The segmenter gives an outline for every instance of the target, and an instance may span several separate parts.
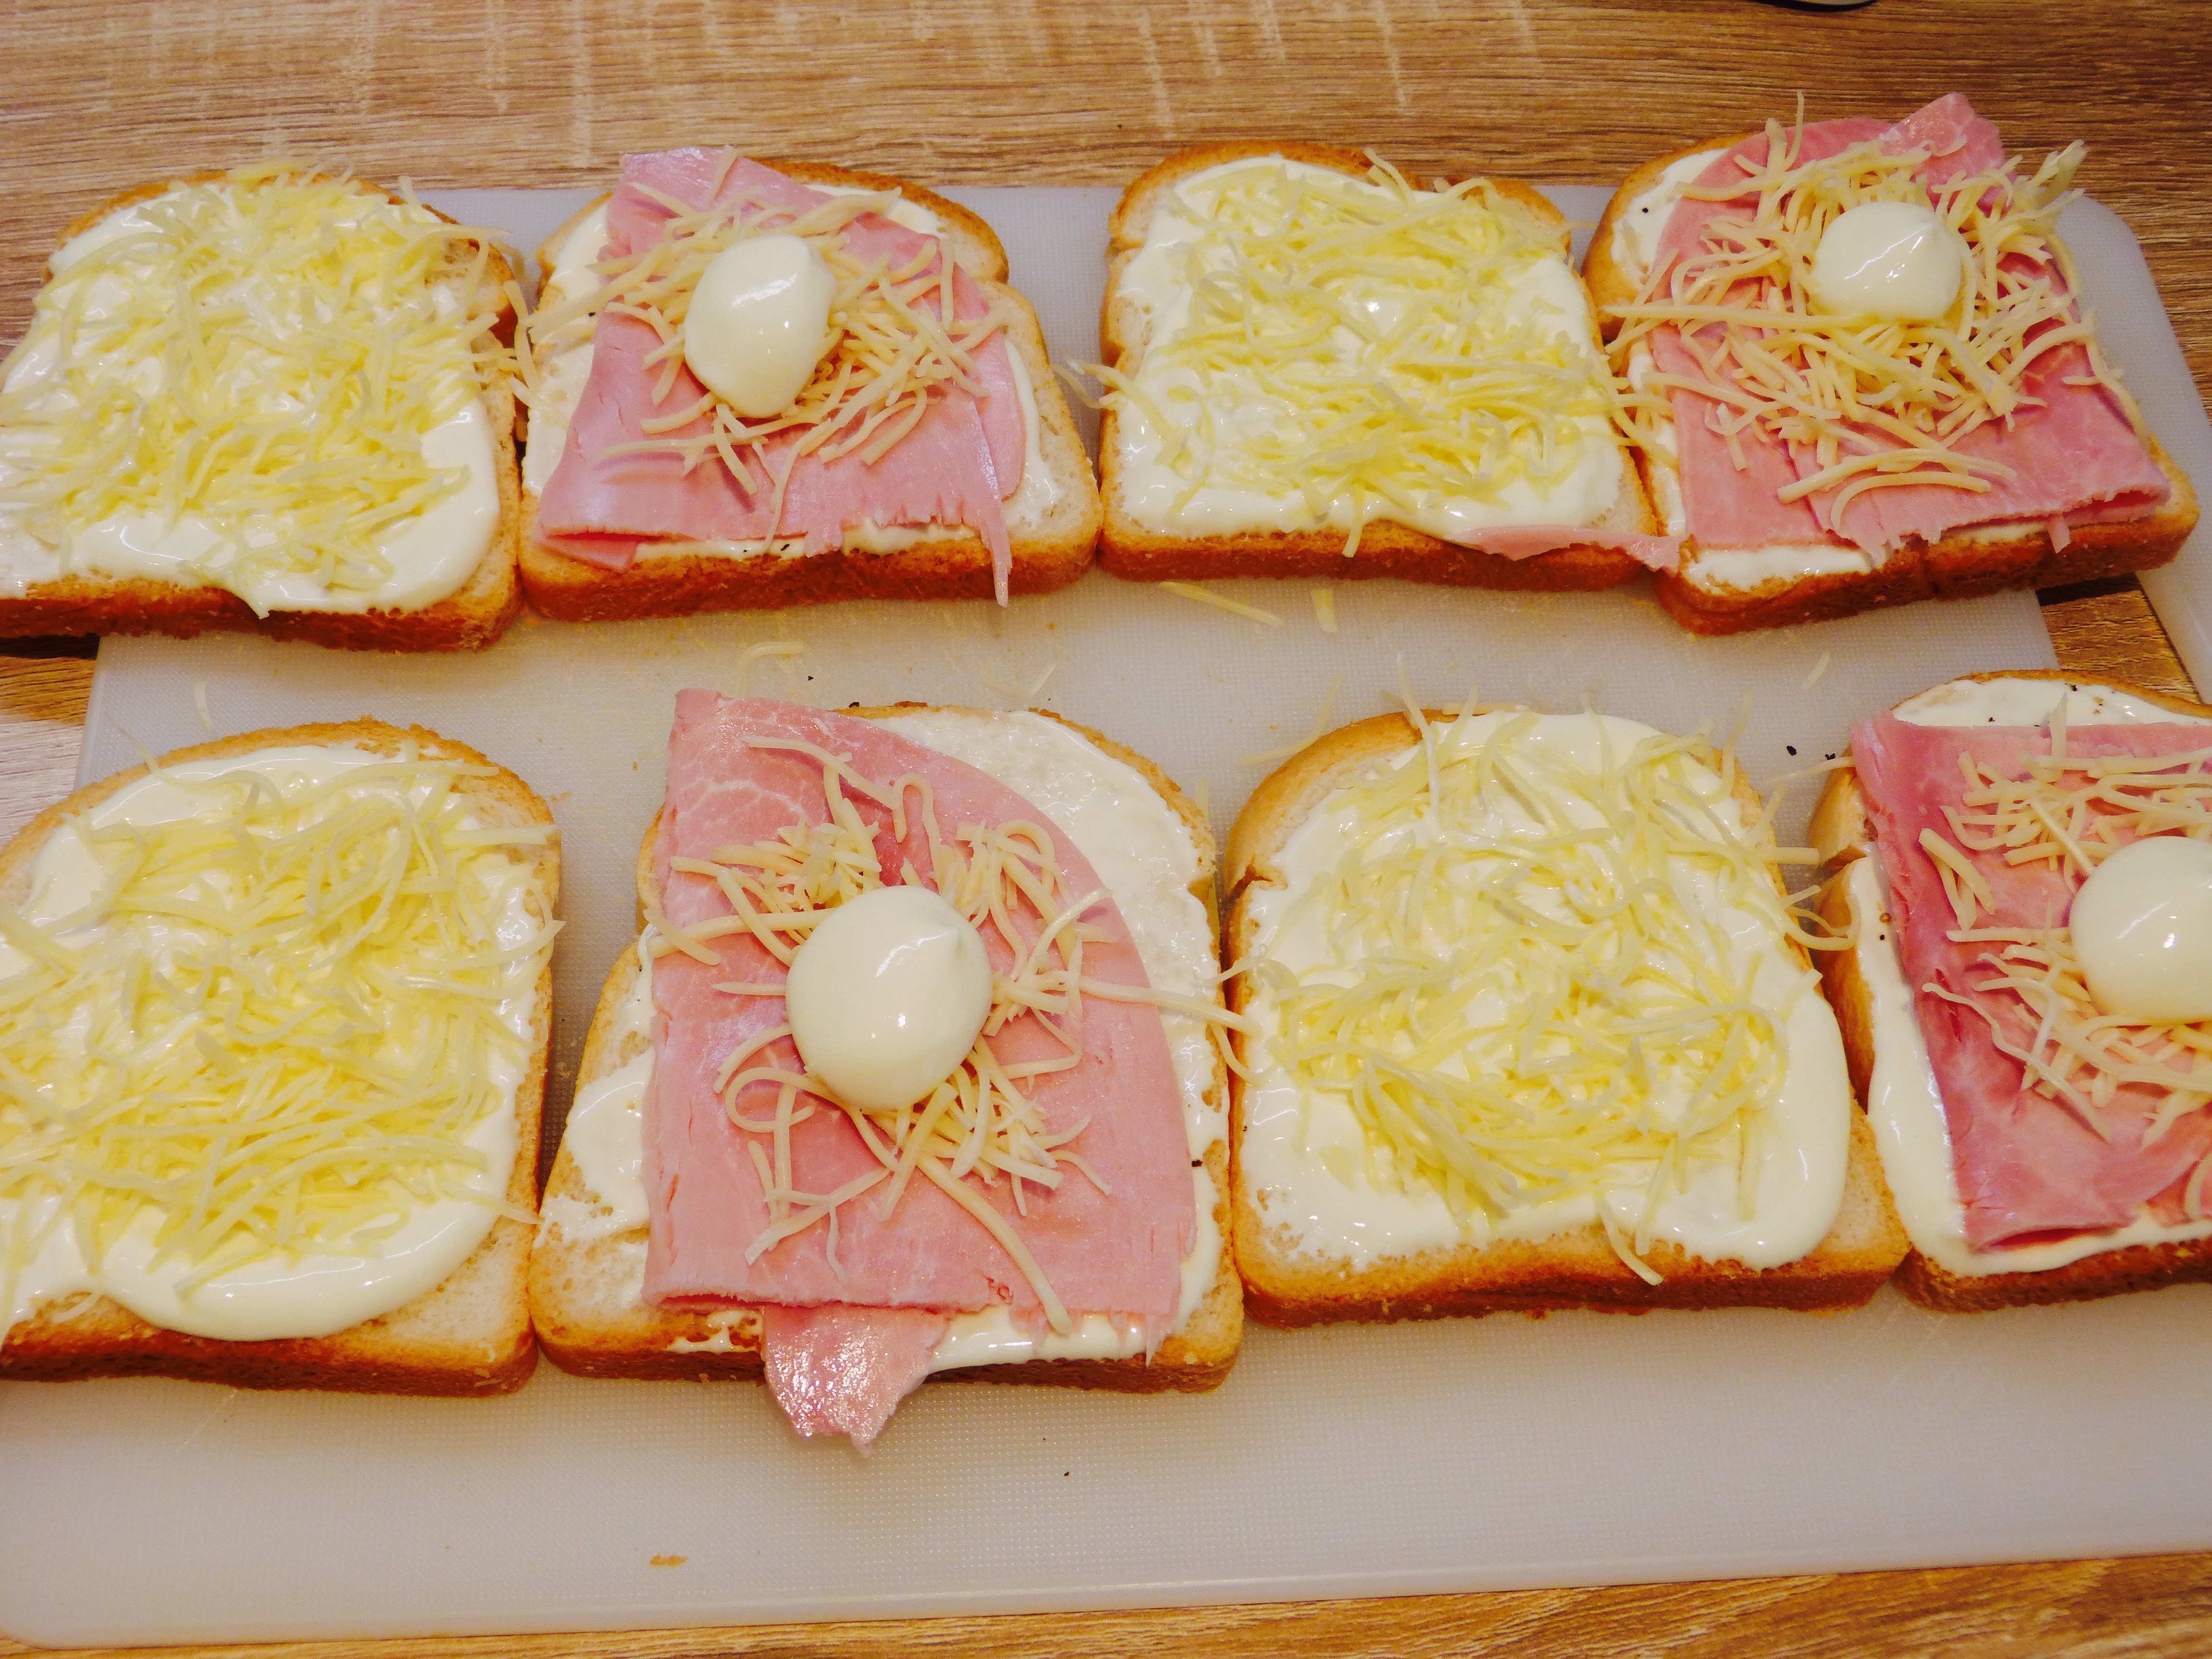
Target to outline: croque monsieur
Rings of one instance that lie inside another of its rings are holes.
[[[1568,1308],[1845,1307],[1864,1303],[1893,1273],[1905,1248],[1846,1074],[1844,1048],[1805,951],[1833,943],[1802,927],[1775,873],[1779,855],[1759,801],[1724,754],[1627,720],[1472,708],[1455,716],[1411,711],[1354,724],[1321,738],[1263,781],[1231,831],[1226,871],[1232,1007],[1246,1016],[1232,1107],[1234,1246],[1254,1317],[1279,1325]]]
[[[489,1395],[521,1386],[535,1362],[525,1295],[550,1010],[559,854],[548,809],[520,781],[459,744],[368,721],[261,732],[179,751],[85,789],[40,816],[0,854],[0,1380],[164,1375],[232,1384],[440,1395]]]
[[[540,252],[545,284],[524,347],[528,416],[523,578],[534,607],[556,617],[602,619],[860,598],[952,598],[1040,592],[1071,582],[1088,566],[1099,527],[1097,489],[1029,303],[1007,285],[1004,249],[981,219],[940,197],[889,178],[805,162],[763,163],[726,150],[688,149],[626,157],[618,189],[555,233]]]
[[[1607,587],[1674,558],[1624,448],[1616,398],[1560,213],[1527,185],[1480,179],[1419,190],[1385,163],[1351,150],[1308,144],[1232,144],[1184,150],[1129,185],[1113,216],[1102,331],[1103,563],[1117,575],[1148,579],[1246,575],[1388,577],[1495,587],[1548,589]]]
[[[1817,848],[1839,866],[1822,902],[1833,923],[1856,931],[1856,946],[1822,965],[1913,1252],[1898,1276],[1905,1293],[1927,1306],[1957,1310],[2070,1300],[2212,1276],[2212,708],[2145,691],[2038,672],[1977,676],[1938,686],[1853,729],[1850,769],[1836,772],[1813,821]]]
[[[401,650],[478,647],[495,639],[520,607],[515,556],[519,511],[510,377],[515,285],[490,232],[458,226],[413,200],[362,181],[260,166],[135,189],[72,225],[52,258],[28,328],[0,372],[0,635],[248,629],[339,647]]]
[[[665,803],[639,858],[643,935],[611,973],[588,1040],[532,1265],[532,1307],[542,1345],[558,1365],[592,1376],[763,1376],[801,1433],[843,1432],[865,1450],[907,1392],[929,1376],[1145,1391],[1212,1389],[1225,1376],[1241,1339],[1242,1302],[1226,1249],[1226,1079],[1213,1028],[1224,1019],[1208,907],[1215,856],[1203,818],[1150,763],[1095,734],[1041,714],[904,706],[848,714],[690,690],[678,696]]]
[[[1624,181],[1598,228],[1583,266],[1641,434],[1638,461],[1669,532],[1686,538],[1679,569],[1657,578],[1657,596],[1675,618],[1698,633],[1724,633],[1845,615],[1927,597],[1957,597],[2087,579],[2156,565],[2175,555],[2197,517],[2191,484],[2164,456],[2100,350],[2057,222],[2082,148],[2077,143],[2024,177],[2003,152],[1995,127],[1954,93],[1896,124],[1860,118],[1766,130],[1654,160]]]

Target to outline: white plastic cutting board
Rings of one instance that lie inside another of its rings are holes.
[[[244,1393],[166,1381],[0,1386],[0,1631],[49,1644],[539,1630],[1206,1602],[1733,1576],[2212,1547],[2204,1402],[2212,1360],[2212,1292],[2194,1287],[2094,1305],[1943,1319],[1886,1292],[1867,1310],[1826,1319],[1753,1310],[1250,1334],[1239,1367],[1213,1395],[1142,1397],[932,1386],[907,1402],[870,1459],[793,1437],[758,1388],[580,1382],[547,1369],[511,1399],[454,1402]],[[87,732],[87,778],[204,736],[198,702],[217,732],[364,714],[432,725],[518,769],[552,800],[568,853],[552,1109],[562,1110],[592,999],[632,927],[631,857],[659,796],[672,692],[690,684],[738,690],[742,648],[775,635],[807,643],[793,669],[757,664],[750,689],[836,705],[913,698],[1004,706],[1035,700],[1133,744],[1207,798],[1222,827],[1266,768],[1239,758],[1304,740],[1334,684],[1331,724],[1377,711],[1401,670],[1414,696],[1593,705],[1674,727],[1743,726],[1740,752],[1760,781],[1841,747],[1849,721],[1954,672],[2053,662],[2033,596],[2014,595],[1725,641],[1696,640],[1663,618],[1645,591],[1535,598],[1364,583],[1337,586],[1338,634],[1317,629],[1306,583],[1224,585],[1284,619],[1273,629],[1096,574],[1066,592],[1013,605],[848,605],[797,613],[588,628],[526,620],[488,653],[431,659],[354,655],[235,637],[105,643]],[[954,191],[999,227],[1059,360],[1092,354],[1109,191]],[[476,191],[439,199],[536,240],[580,198]],[[2099,272],[2139,256],[2111,216],[2077,209],[2082,266]],[[2128,331],[2114,353],[2140,384],[2136,338],[2179,362],[2168,332]],[[1602,191],[1553,191],[1571,213],[1595,219]]]

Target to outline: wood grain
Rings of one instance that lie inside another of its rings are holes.
[[[0,175],[11,205],[0,240],[0,340],[18,333],[55,234],[88,208],[139,180],[283,153],[438,186],[603,184],[623,150],[704,141],[881,168],[932,184],[1120,184],[1176,146],[1252,135],[1371,145],[1412,168],[1483,170],[1553,183],[1610,183],[1650,154],[1791,112],[1801,91],[1810,117],[1903,112],[1945,90],[1965,90],[2024,152],[2088,141],[2081,181],[2140,238],[2202,392],[2212,392],[2212,124],[2205,120],[2212,52],[2197,6],[2166,0],[1890,0],[1844,14],[1717,0],[1197,0],[1074,9],[1033,0],[729,5],[699,0],[171,0],[137,5],[0,0],[9,86],[0,115]],[[1668,1655],[2119,1655],[2212,1652],[2212,1557],[2174,1556],[2029,1566],[1151,1613],[191,1651],[332,1659],[467,1656],[1060,1654]],[[0,832],[69,789],[92,665],[17,641],[0,659]],[[2189,684],[2132,580],[2045,596],[2061,663],[2175,690]]]

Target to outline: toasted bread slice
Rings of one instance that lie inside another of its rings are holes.
[[[1390,576],[1425,582],[1527,591],[1587,590],[1616,586],[1634,577],[1644,567],[1618,548],[1577,544],[1518,560],[1464,547],[1384,519],[1367,524],[1353,557],[1344,557],[1344,530],[1256,531],[1199,535],[1163,531],[1145,523],[1133,507],[1127,463],[1117,435],[1120,413],[1110,398],[1101,416],[1101,464],[1105,514],[1099,562],[1116,575],[1143,580],[1285,575],[1335,580]],[[1150,313],[1125,288],[1123,277],[1143,246],[1161,198],[1184,179],[1240,158],[1276,156],[1364,179],[1371,162],[1358,150],[1312,143],[1236,143],[1202,146],[1179,152],[1145,172],[1127,187],[1111,220],[1100,340],[1104,364],[1133,377],[1139,368],[1152,330]],[[1623,466],[1623,493],[1591,529],[1619,534],[1658,534],[1660,527],[1632,467]],[[1492,179],[1495,188],[1557,228],[1563,258],[1568,244],[1565,218],[1534,188],[1513,180]]]
[[[1842,1032],[1855,1090],[1881,1131],[1877,1139],[1895,1188],[1905,1192],[1909,1176],[1894,1162],[1911,1155],[1884,1116],[1912,1109],[1901,1092],[1894,1106],[1876,1096],[1876,981],[1901,983],[1901,971],[1886,908],[1887,884],[1856,772],[1845,768],[1832,774],[1814,813],[1811,844],[1836,871],[1820,897],[1821,912],[1838,934],[1854,938],[1850,949],[1823,954],[1819,965]],[[2180,1283],[2212,1281],[2212,1237],[2123,1245],[2095,1251],[2070,1262],[2035,1271],[1954,1272],[1925,1251],[1938,1246],[1918,1230],[1939,1223],[1916,1221],[1913,1205],[1900,1206],[1915,1243],[1896,1276],[1899,1290],[1923,1306],[1943,1311],[1973,1312],[2003,1307],[2090,1299]],[[2116,690],[2184,716],[2212,720],[2212,707],[2094,676],[2040,670],[1973,674],[1961,678],[1974,682],[2032,680]],[[1907,1054],[1880,1056],[1886,1066],[1911,1065],[1935,1086],[1923,1046],[1909,1045]],[[1863,860],[1876,872],[1871,893],[1881,896],[1863,908],[1853,901],[1870,890],[1851,878]],[[1979,1253],[1998,1267],[2003,1250]],[[1947,1230],[1956,1232],[1955,1196]],[[1962,1237],[1948,1240],[1951,1249],[1965,1249]]]
[[[2191,482],[2149,434],[2144,442],[2172,490],[2166,503],[2139,518],[2068,525],[2063,546],[2056,544],[2047,520],[1959,526],[1932,543],[1912,540],[1872,563],[1838,544],[1834,557],[1791,562],[1780,549],[1753,562],[1730,549],[1717,556],[1686,543],[1678,570],[1655,578],[1656,595],[1670,615],[1694,633],[1720,635],[1836,618],[1927,599],[1957,599],[2093,580],[2156,567],[2173,557],[2197,523],[2198,507]],[[1721,154],[1753,135],[1739,133],[1656,157],[1629,173],[1609,202],[1586,252],[1582,272],[1608,341],[1621,326],[1615,308],[1636,301],[1649,269],[1636,242],[1658,235],[1680,191],[1666,189],[1666,173]],[[1684,531],[1680,486],[1673,458],[1638,447],[1633,452],[1649,496],[1673,534]],[[1660,410],[1650,419],[1664,428],[1669,417]]]
[[[482,556],[459,588],[428,605],[361,611],[276,610],[260,616],[244,599],[220,586],[87,569],[24,583],[19,592],[7,592],[4,562],[0,562],[0,637],[57,634],[158,633],[188,638],[210,629],[245,630],[342,648],[398,651],[476,649],[495,641],[520,611],[523,599],[516,569],[521,505],[514,453],[517,409],[508,380],[503,374],[482,386],[500,513]],[[227,174],[200,172],[178,179],[137,185],[82,216],[63,233],[58,247],[124,210],[181,185],[220,182]],[[516,317],[503,295],[515,273],[498,247],[486,246],[484,282],[499,297],[497,334],[510,337]],[[362,193],[396,203],[404,199],[397,193],[357,179],[353,187]]]
[[[610,1377],[759,1379],[763,1374],[760,1318],[752,1310],[703,1310],[651,1308],[641,1295],[647,1231],[645,1224],[623,1224],[592,1188],[566,1135],[555,1159],[530,1272],[531,1307],[540,1344],[556,1365],[580,1375]],[[933,1373],[932,1379],[1038,1384],[1140,1393],[1208,1390],[1220,1385],[1234,1362],[1243,1337],[1243,1302],[1229,1247],[1229,1151],[1224,1137],[1206,1146],[1203,1158],[1216,1195],[1213,1220],[1219,1242],[1211,1283],[1202,1299],[1151,1358],[1057,1358],[957,1366]],[[579,1070],[578,1097],[651,1049],[636,999],[641,962],[635,945],[617,957],[595,1012]],[[1212,836],[1194,804],[1152,762],[1085,726],[1059,720],[1103,754],[1134,769],[1184,823],[1199,856],[1190,890],[1210,908],[1217,858]],[[636,865],[641,908],[651,890],[657,818],[643,837]],[[1217,1057],[1205,1097],[1217,1110],[1227,1095],[1226,1069]],[[866,719],[923,711],[921,704],[849,710]]]
[[[526,451],[520,565],[522,581],[533,609],[563,620],[608,620],[866,599],[988,598],[992,592],[992,559],[981,537],[964,526],[932,526],[908,544],[872,551],[852,537],[841,549],[808,555],[647,546],[625,571],[610,571],[545,546],[535,537],[538,494],[566,442],[568,416],[581,387],[580,376],[573,387],[542,392],[532,443],[544,446],[534,457]],[[812,162],[773,160],[763,164],[802,183],[834,190],[895,191],[935,220],[955,261],[1009,307],[1006,333],[1026,374],[1037,418],[1037,442],[1051,493],[1018,491],[1005,502],[1012,553],[1010,593],[1043,592],[1072,582],[1089,567],[1101,518],[1095,477],[1054,374],[1033,307],[1008,283],[1004,247],[981,216],[934,192],[888,176]],[[605,198],[588,204],[547,240],[538,256],[549,283],[565,251],[573,268],[596,252],[583,247]],[[541,370],[558,351],[575,349],[565,331],[561,340],[539,342]]]
[[[301,1389],[453,1396],[508,1393],[528,1380],[537,1357],[527,1315],[526,1280],[532,1229],[525,1222],[501,1215],[478,1247],[434,1290],[390,1312],[324,1337],[222,1340],[155,1326],[97,1291],[73,1291],[33,1309],[27,1319],[0,1334],[0,1380],[71,1380],[94,1376],[161,1376],[215,1382],[238,1388]],[[423,757],[489,768],[489,775],[465,777],[457,787],[485,828],[552,824],[549,807],[525,782],[471,748],[427,731],[364,720],[252,732],[172,752],[160,764],[228,758],[293,745],[342,746],[393,756],[410,740]],[[538,1132],[551,1028],[552,987],[550,961],[538,975],[515,1106],[518,1143],[504,1197],[511,1206],[534,1208]],[[90,811],[149,770],[142,765],[84,788],[35,817],[0,853],[0,905],[20,907],[27,899],[37,853],[64,823]],[[558,841],[540,848],[514,851],[530,866],[533,916],[550,921],[558,902]]]
[[[1364,1264],[1302,1244],[1288,1226],[1272,1218],[1244,1160],[1250,1083],[1233,1080],[1231,1133],[1235,1249],[1252,1316],[1267,1325],[1294,1327],[1342,1321],[1386,1321],[1516,1311],[1534,1314],[1571,1308],[1620,1311],[1753,1305],[1820,1311],[1863,1304],[1893,1273],[1906,1247],[1864,1119],[1851,1110],[1842,1198],[1833,1225],[1814,1249],[1793,1262],[1759,1270],[1730,1260],[1701,1258],[1662,1239],[1644,1257],[1662,1282],[1649,1284],[1622,1261],[1597,1221],[1539,1241],[1471,1241],[1379,1255]],[[1224,959],[1249,962],[1267,945],[1254,902],[1261,890],[1287,884],[1276,860],[1292,836],[1351,776],[1418,741],[1407,720],[1393,714],[1347,726],[1317,740],[1262,782],[1233,826],[1227,842]],[[1231,1007],[1243,1012],[1254,1000],[1247,975],[1231,981]],[[1757,822],[1758,796],[1739,778],[1735,788],[1747,823]]]

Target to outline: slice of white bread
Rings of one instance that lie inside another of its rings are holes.
[[[1620,1311],[1750,1305],[1818,1310],[1862,1305],[1893,1273],[1906,1243],[1881,1176],[1872,1137],[1861,1114],[1853,1109],[1840,1209],[1830,1231],[1809,1254],[1785,1265],[1758,1270],[1735,1261],[1702,1259],[1661,1239],[1644,1258],[1662,1279],[1651,1285],[1623,1262],[1597,1222],[1539,1241],[1469,1242],[1378,1256],[1364,1265],[1303,1247],[1287,1225],[1270,1218],[1243,1161],[1249,1084],[1238,1077],[1231,1090],[1232,1204],[1236,1253],[1252,1316],[1267,1325],[1294,1327],[1343,1321],[1378,1321],[1577,1308]],[[1410,722],[1397,714],[1360,721],[1323,736],[1262,781],[1230,831],[1224,873],[1224,960],[1248,963],[1266,945],[1255,910],[1259,890],[1287,884],[1276,859],[1294,834],[1347,779],[1419,741]],[[1255,1000],[1248,975],[1231,981],[1230,1006],[1242,1012]],[[1759,798],[1738,775],[1737,795],[1747,822],[1756,822]],[[1249,1062],[1254,1054],[1240,1033],[1239,1053]],[[1428,719],[1449,720],[1450,714],[1430,710]]]
[[[159,633],[188,638],[210,629],[240,629],[343,648],[398,651],[476,649],[495,641],[520,611],[522,601],[515,558],[522,519],[514,448],[517,409],[509,384],[503,375],[483,386],[500,508],[497,522],[478,562],[460,588],[427,605],[361,611],[278,610],[259,617],[245,600],[219,586],[87,571],[28,583],[19,595],[0,592],[0,637],[49,635]],[[63,231],[58,247],[119,211],[181,185],[222,182],[223,173],[200,173],[134,187],[86,214]],[[485,281],[496,292],[514,281],[514,270],[498,248],[488,246]],[[511,337],[515,313],[501,292],[497,334]],[[356,179],[352,186],[363,194],[399,203],[399,194]]]
[[[98,1292],[76,1291],[40,1306],[0,1337],[0,1380],[63,1381],[100,1376],[162,1376],[241,1387],[460,1396],[510,1392],[527,1381],[537,1359],[526,1307],[526,1279],[532,1227],[502,1215],[483,1242],[436,1289],[386,1314],[325,1337],[218,1340],[155,1326]],[[410,740],[424,757],[492,766],[479,752],[427,731],[366,720],[252,732],[172,752],[161,764],[248,756],[273,747],[343,746],[394,756]],[[516,1095],[517,1146],[505,1199],[525,1211],[534,1208],[539,1125],[551,1028],[552,985],[550,961],[538,976],[525,1068]],[[0,905],[22,905],[39,850],[66,820],[89,811],[148,771],[143,765],[88,787],[38,816],[0,852]],[[487,828],[551,824],[548,805],[514,774],[495,767],[491,776],[463,778],[459,786],[473,815]],[[558,902],[558,840],[539,849],[513,848],[513,856],[529,862],[538,916],[550,920]]]
[[[759,1379],[763,1374],[760,1319],[752,1310],[664,1310],[647,1305],[641,1295],[647,1229],[642,1224],[607,1231],[594,1222],[609,1216],[564,1135],[546,1188],[545,1215],[531,1265],[530,1300],[540,1345],[556,1365],[580,1375],[610,1377]],[[1191,1314],[1150,1358],[1058,1358],[953,1366],[933,1373],[932,1379],[1027,1383],[1142,1393],[1211,1390],[1225,1378],[1242,1342],[1243,1304],[1228,1243],[1230,1159],[1225,1138],[1206,1146],[1203,1158],[1215,1193],[1214,1228],[1220,1243],[1209,1287]],[[578,1094],[651,1048],[648,1035],[623,1012],[636,990],[641,962],[633,945],[617,957],[595,1012],[579,1069]],[[1134,769],[1183,823],[1198,854],[1198,869],[1190,889],[1211,915],[1217,850],[1205,819],[1192,801],[1150,761],[1089,728],[1060,720],[1103,754]],[[656,819],[645,834],[636,865],[641,909],[652,890]],[[1226,1069],[1217,1057],[1206,1098],[1218,1110],[1227,1095]],[[848,710],[865,719],[921,711],[921,704]],[[564,1228],[564,1218],[575,1218],[574,1237]]]
[[[2147,516],[2113,522],[2071,524],[2064,548],[2056,549],[2047,523],[1960,526],[1933,543],[1910,540],[1871,568],[1763,573],[1748,580],[1704,562],[1694,542],[1685,544],[1680,569],[1655,577],[1656,597],[1672,617],[1695,633],[1718,635],[1839,617],[1931,598],[1955,599],[2081,581],[2156,567],[2174,556],[2197,522],[2197,505],[2191,482],[2148,434],[2147,447],[2172,487],[2168,501]],[[1623,180],[1601,216],[1586,253],[1582,272],[1608,341],[1620,331],[1613,308],[1636,301],[1648,270],[1620,229],[1644,195],[1659,188],[1668,167],[1701,155],[1717,155],[1753,135],[1736,133],[1647,161]],[[1671,456],[1656,455],[1639,446],[1634,452],[1650,499],[1662,517],[1679,513],[1681,495]],[[1662,428],[1669,418],[1660,410],[1650,417]]]
[[[1820,896],[1820,912],[1840,934],[1856,933],[1851,949],[1824,954],[1819,965],[1844,1040],[1854,1088],[1876,1121],[1893,1109],[1875,1097],[1876,1018],[1871,952],[1887,952],[1887,980],[1901,975],[1887,910],[1856,915],[1850,889],[1854,866],[1870,857],[1881,867],[1875,836],[1856,772],[1846,768],[1832,773],[1811,820],[1811,844],[1836,871]],[[2139,1243],[2098,1251],[2066,1264],[2030,1272],[1966,1273],[1948,1269],[1915,1245],[1896,1276],[1899,1290],[1923,1306],[1946,1311],[1980,1311],[2002,1307],[2094,1298],[2190,1281],[2212,1281],[2212,1237],[2185,1241]],[[2064,685],[2111,689],[2179,714],[2212,720],[2212,707],[2097,677],[2051,671],[2018,671],[1962,677],[1972,682],[2030,680]],[[1903,1153],[1892,1149],[1897,1137],[1887,1130],[1880,1137],[1885,1162]],[[1877,876],[1877,891],[1887,895],[1887,877]],[[1905,1205],[1905,1220],[1913,1224],[1912,1206]],[[1903,1190],[1906,1177],[1899,1172],[1894,1184]]]
[[[870,551],[853,542],[834,551],[793,556],[771,551],[748,555],[643,548],[628,570],[611,571],[544,546],[535,536],[538,493],[525,489],[520,562],[523,585],[534,610],[563,620],[607,620],[878,598],[922,599],[992,596],[991,555],[980,536],[964,526],[936,526],[922,540],[890,550]],[[1036,441],[1054,491],[1047,501],[1025,502],[1020,491],[1006,502],[1012,555],[1010,593],[1042,592],[1066,585],[1087,569],[1099,534],[1100,512],[1095,477],[1054,374],[1033,307],[1008,283],[1006,254],[994,233],[981,217],[936,193],[894,178],[815,162],[768,159],[763,164],[799,182],[830,188],[894,191],[937,219],[954,261],[1010,308],[1006,336],[1025,369],[1039,422]],[[542,272],[552,273],[560,254],[606,198],[587,205],[550,237],[538,252]],[[541,410],[538,427],[565,444],[567,410],[553,422]],[[557,346],[540,342],[540,367]]]
[[[1258,531],[1200,536],[1164,532],[1143,524],[1132,512],[1126,459],[1116,435],[1120,413],[1110,399],[1101,414],[1101,474],[1106,514],[1099,562],[1114,574],[1140,580],[1289,576],[1339,580],[1386,576],[1441,584],[1534,591],[1599,589],[1628,581],[1644,567],[1618,549],[1578,544],[1517,560],[1459,545],[1382,518],[1365,525],[1356,555],[1346,559],[1344,530]],[[1371,163],[1360,150],[1306,143],[1244,143],[1205,145],[1177,152],[1139,176],[1125,190],[1110,221],[1107,284],[1100,320],[1103,363],[1133,378],[1139,371],[1150,334],[1150,313],[1124,289],[1123,276],[1143,247],[1161,198],[1183,180],[1218,166],[1248,157],[1277,156],[1357,178],[1367,177]],[[1660,527],[1632,467],[1623,465],[1623,494],[1591,529],[1628,534],[1657,534]],[[1512,180],[1492,179],[1493,187],[1557,228],[1562,259],[1568,250],[1568,230],[1564,216],[1533,187]]]

